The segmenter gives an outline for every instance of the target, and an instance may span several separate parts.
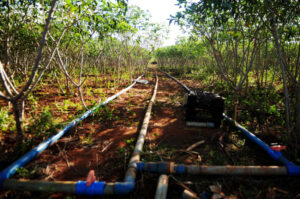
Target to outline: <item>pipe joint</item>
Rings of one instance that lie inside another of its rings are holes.
[[[184,165],[177,165],[176,164],[175,169],[176,174],[185,174],[186,172],[186,166]]]
[[[0,175],[0,192],[3,188],[3,184],[5,179],[7,179],[7,177],[6,177],[4,172],[1,172]]]
[[[114,192],[114,194],[119,195],[127,195],[133,192],[135,185],[134,180],[131,182],[126,182],[128,181],[117,183],[115,183]]]
[[[178,166],[177,165],[176,167],[174,162],[153,162],[145,163],[139,162],[141,163],[137,163],[137,167],[138,171],[143,171],[155,173],[162,173],[160,174],[166,173],[170,174],[175,173],[181,173],[182,171],[182,167]]]
[[[96,181],[94,182],[89,186],[86,185],[86,181],[78,181],[78,183],[76,185],[76,194],[81,195],[87,195],[91,196],[98,195],[104,195],[104,189],[105,183],[104,181],[98,182]]]
[[[291,176],[299,176],[300,174],[300,166],[292,165],[291,166],[287,166],[288,175]]]
[[[130,164],[129,162],[128,168],[132,168],[137,169],[138,167],[138,162],[131,162]]]

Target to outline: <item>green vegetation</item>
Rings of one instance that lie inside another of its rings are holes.
[[[107,105],[103,107],[101,106],[97,108],[93,115],[99,122],[112,121],[118,120],[119,118],[115,113],[115,111],[113,107],[114,106],[112,106]]]
[[[62,127],[61,121],[54,118],[53,117],[51,112],[50,111],[48,105],[41,113],[39,117],[39,118],[34,119],[34,121],[26,127],[26,132],[27,132],[36,136],[36,137],[40,137],[42,138],[47,137],[45,138],[49,137],[49,135],[56,133],[59,128]]]
[[[14,115],[18,141],[22,142],[24,135],[24,126],[27,122],[24,113],[28,106],[27,101],[31,106],[31,112],[35,111],[38,99],[32,91],[55,84],[60,91],[60,95],[77,96],[80,100],[83,107],[87,108],[85,99],[93,95],[92,89],[103,88],[111,89],[124,81],[129,84],[134,77],[145,70],[151,57],[151,52],[161,43],[161,39],[165,37],[166,28],[158,24],[150,23],[148,13],[135,6],[128,6],[126,1],[97,0],[93,1],[86,0],[82,1],[73,0],[63,1],[53,0],[39,1],[13,1],[5,0],[0,2],[0,34],[1,38],[0,47],[0,98],[6,102],[10,101],[13,109],[10,113]],[[61,112],[74,108],[80,109],[80,106],[69,101],[65,101],[63,105],[56,105]],[[92,88],[88,84],[91,79],[95,81]],[[103,85],[99,85],[104,76],[106,78]]]
[[[9,114],[9,111],[5,108],[1,108],[0,111],[0,129],[2,132],[9,131],[7,130],[13,131],[14,129],[14,121],[13,117]]]
[[[176,45],[157,49],[154,54],[160,68],[170,72],[178,78],[196,79],[202,81],[203,86],[198,88],[219,93],[226,98],[226,110],[229,115],[255,132],[271,133],[266,129],[277,127],[276,133],[284,137],[288,135],[290,140],[287,144],[299,147],[300,129],[300,61],[299,27],[299,9],[296,1],[258,1],[216,1],[212,0],[206,1],[192,1],[178,0],[178,5],[184,8],[171,18],[170,22],[180,24],[182,28],[190,30],[190,36],[186,38],[178,38]]]

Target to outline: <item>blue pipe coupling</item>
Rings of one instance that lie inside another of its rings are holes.
[[[94,182],[89,186],[86,185],[86,181],[78,181],[78,183],[76,185],[76,194],[81,195],[87,195],[91,196],[98,195],[104,195],[104,190],[105,182],[98,182],[96,181]]]
[[[135,186],[135,182],[134,181],[128,182],[127,181],[123,182],[107,183],[103,181],[96,181],[92,183],[92,184],[88,186],[86,183],[86,181],[78,181],[76,185],[76,194],[79,195],[87,195],[91,196],[100,195],[127,195],[133,192]]]

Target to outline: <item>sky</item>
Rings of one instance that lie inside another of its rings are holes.
[[[139,6],[142,10],[148,10],[152,16],[151,21],[151,22],[156,23],[161,23],[166,25],[170,27],[169,28],[170,33],[169,34],[169,39],[168,39],[163,42],[163,46],[166,46],[175,44],[176,38],[178,36],[182,36],[185,34],[180,30],[179,26],[173,24],[169,25],[169,21],[170,15],[175,15],[178,10],[179,12],[179,9],[177,5],[176,7],[177,0],[128,0],[129,5],[135,5]]]

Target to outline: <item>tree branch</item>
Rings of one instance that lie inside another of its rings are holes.
[[[48,63],[44,68],[43,70],[39,75],[37,79],[32,85],[26,92],[22,98],[25,99],[28,95],[35,87],[43,75],[46,70],[49,66],[54,57],[55,53],[55,51],[56,51],[61,40],[66,30],[67,29],[64,29],[60,36],[58,41],[56,43],[54,50],[52,52],[51,57]]]
[[[48,17],[46,20],[45,26],[44,29],[42,38],[40,44],[40,46],[37,57],[36,58],[35,64],[30,77],[27,83],[20,93],[16,98],[17,99],[18,99],[23,96],[26,91],[27,91],[34,80],[35,77],[39,68],[39,64],[42,56],[43,48],[45,44],[47,34],[54,9],[56,4],[57,0],[52,0],[51,7],[49,12]]]
[[[11,98],[9,98],[6,96],[0,91],[0,98],[1,98],[7,101],[11,101]]]

